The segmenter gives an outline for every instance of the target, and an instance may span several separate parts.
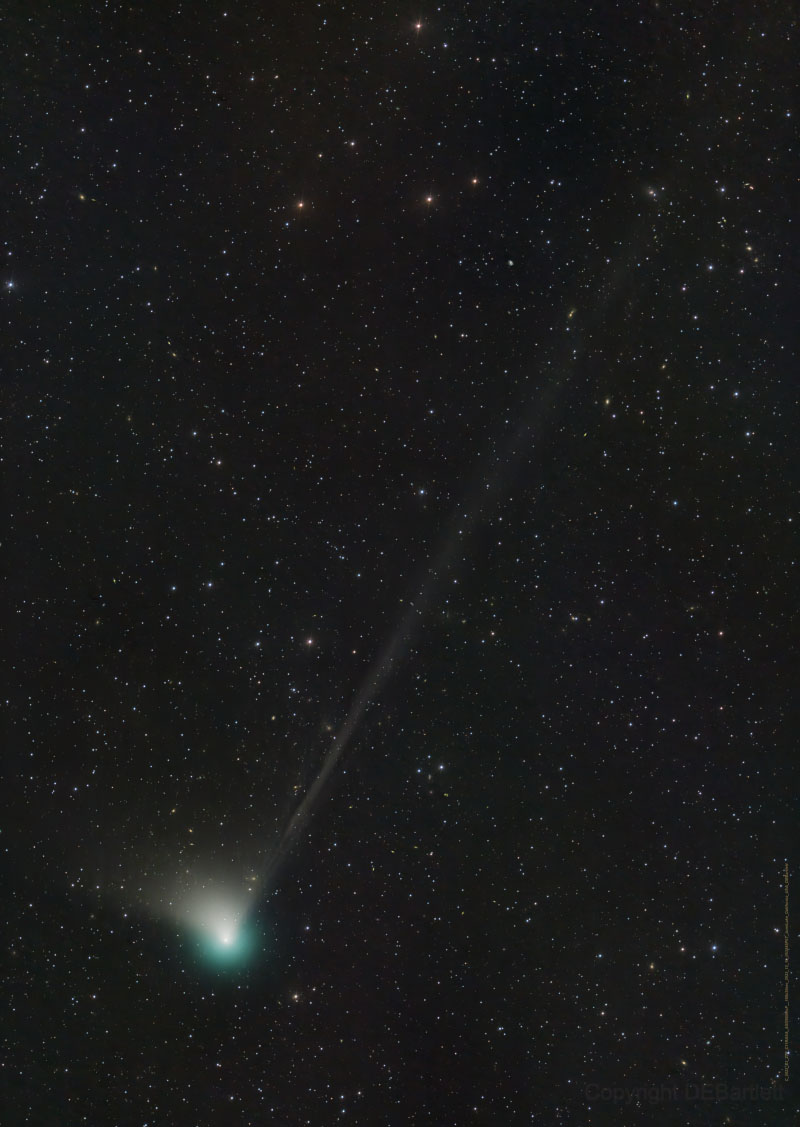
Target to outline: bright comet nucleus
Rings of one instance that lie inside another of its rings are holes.
[[[235,943],[236,933],[232,926],[222,925],[216,932],[217,938],[221,945],[228,947],[232,946]]]
[[[246,962],[257,947],[255,925],[251,919],[252,893],[215,883],[204,882],[184,896],[176,914],[191,937],[204,961],[232,967]]]
[[[244,954],[243,935],[243,911],[223,904],[216,900],[200,906],[194,919],[189,918],[190,927],[198,934],[206,947],[210,946],[212,953],[225,957]]]

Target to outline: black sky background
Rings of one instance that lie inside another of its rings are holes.
[[[371,4],[16,5],[6,13],[5,109],[9,152],[1,300],[5,319],[7,591],[5,1123],[227,1124],[790,1123],[793,1109],[783,1061],[784,863],[791,849],[790,762],[795,743],[796,309],[793,16],[788,4],[460,4],[413,11]],[[258,956],[235,970],[200,969],[164,908],[179,870],[261,871],[365,679],[433,565],[438,583],[406,655],[369,708],[276,887],[257,892]],[[678,1106],[641,1098],[618,1106],[601,1089],[676,1084]],[[772,1085],[766,1098],[695,1099],[695,1085]]]

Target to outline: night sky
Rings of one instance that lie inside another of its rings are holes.
[[[3,1125],[225,1125],[788,1124],[796,1113],[784,1044],[785,861],[791,850],[790,760],[796,740],[797,355],[798,258],[791,211],[797,176],[793,4],[454,2],[431,8],[374,3],[119,4],[15,3],[5,17],[5,216],[0,293],[4,325],[7,675],[5,723]]]

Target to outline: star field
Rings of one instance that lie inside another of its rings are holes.
[[[785,1034],[784,960],[789,924],[798,471],[795,452],[797,263],[791,195],[795,127],[794,14],[788,4],[450,4],[426,9],[279,1],[275,4],[21,6],[7,18],[5,126],[9,152],[0,301],[5,328],[7,569],[4,1124],[227,1124],[789,1124],[796,1109]]]

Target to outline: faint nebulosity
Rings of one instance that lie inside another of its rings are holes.
[[[278,3],[16,5],[5,23],[6,216],[0,292],[6,329],[6,714],[4,1124],[241,1125],[789,1124],[794,1109],[784,1033],[785,916],[795,698],[797,273],[792,209],[796,35],[789,3],[455,3],[424,7]]]

